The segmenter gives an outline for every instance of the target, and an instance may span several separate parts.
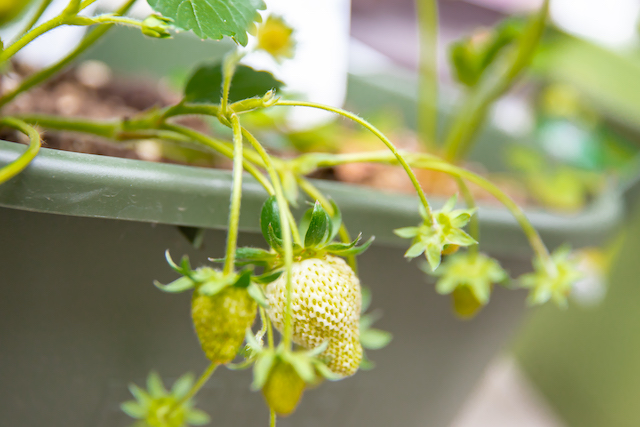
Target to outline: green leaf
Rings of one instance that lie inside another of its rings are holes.
[[[192,386],[194,382],[194,377],[192,373],[187,373],[182,375],[179,379],[175,381],[172,387],[171,392],[172,395],[177,398],[181,398],[187,395]]]
[[[268,378],[270,372],[275,362],[276,356],[274,351],[266,350],[260,354],[254,366],[253,375],[254,380],[251,386],[252,390],[260,390],[263,386]]]
[[[330,219],[323,207],[321,205],[319,201],[316,201],[312,210],[309,226],[305,235],[304,243],[305,247],[314,247],[319,245],[324,242],[330,235],[330,225],[331,227]]]
[[[255,283],[251,283],[247,288],[248,294],[261,306],[265,308],[269,307],[267,300],[259,286],[258,287]]]
[[[257,71],[247,66],[239,65],[236,70],[232,78],[229,96],[229,102],[233,103],[247,98],[262,97],[267,92],[273,89],[278,90],[285,86],[282,82],[274,78],[273,75],[265,71]],[[196,70],[187,83],[184,94],[186,101],[196,103],[208,103],[217,104],[221,102],[223,77],[222,70],[222,64],[202,66]]]
[[[282,234],[280,222],[280,214],[278,204],[275,196],[270,196],[263,205],[261,212],[260,223],[262,234],[266,241],[270,243],[269,226],[271,226],[274,234],[277,238],[282,239]]]
[[[383,348],[388,345],[392,338],[392,334],[388,332],[377,329],[365,329],[360,335],[360,340],[361,344],[365,349],[376,350]]]
[[[192,30],[198,37],[218,40],[226,36],[232,37],[244,47],[248,41],[247,32],[253,25],[261,20],[257,10],[265,10],[265,3],[261,0],[148,0],[149,5],[157,12],[174,20],[174,25],[186,30]]]
[[[153,282],[156,287],[161,290],[165,292],[172,293],[178,293],[193,288],[195,284],[189,277],[182,277],[166,285],[164,285],[157,281]]]

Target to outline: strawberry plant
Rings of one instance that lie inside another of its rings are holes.
[[[92,26],[80,44],[59,62],[38,71],[2,93],[0,107],[8,105],[22,93],[52,78],[104,35],[114,24],[138,28],[145,36],[161,39],[170,38],[175,31],[193,31],[199,38],[219,40],[228,36],[239,46],[218,63],[204,65],[193,71],[180,101],[164,108],[151,108],[133,116],[104,121],[36,114],[0,114],[0,125],[23,133],[30,141],[28,148],[17,160],[0,169],[0,184],[21,173],[37,155],[43,139],[39,129],[64,130],[120,141],[150,139],[202,146],[232,160],[232,175],[225,256],[193,270],[187,257],[177,265],[167,252],[168,264],[180,277],[168,284],[155,283],[160,290],[171,293],[192,291],[191,310],[194,329],[210,365],[197,381],[187,376],[178,380],[169,393],[156,373],[149,376],[147,392],[132,384],[130,389],[136,400],[123,403],[122,410],[144,425],[171,427],[206,424],[208,417],[194,407],[192,399],[221,364],[233,369],[253,368],[253,390],[260,390],[271,411],[270,424],[294,411],[306,389],[325,380],[336,381],[353,375],[361,368],[372,367],[364,351],[382,348],[392,340],[389,333],[371,328],[375,315],[364,313],[368,305],[367,290],[359,282],[357,257],[373,243],[373,236],[352,238],[336,204],[321,192],[306,176],[322,168],[352,163],[382,163],[402,168],[415,189],[421,221],[394,230],[399,237],[410,239],[405,258],[424,258],[420,268],[437,279],[437,293],[451,295],[455,311],[462,317],[471,317],[489,302],[495,285],[530,289],[530,304],[540,304],[550,300],[564,307],[573,283],[580,277],[569,249],[563,248],[551,254],[519,206],[492,182],[460,165],[485,117],[491,104],[511,87],[528,64],[544,29],[549,2],[525,22],[506,22],[482,39],[463,40],[451,51],[456,76],[465,86],[467,99],[439,147],[435,129],[436,86],[433,59],[423,61],[421,73],[420,135],[429,152],[408,152],[398,149],[392,141],[368,121],[344,109],[281,96],[284,84],[267,72],[254,69],[242,63],[249,50],[263,50],[279,63],[295,56],[295,33],[281,17],[260,18],[265,5],[261,0],[231,0],[214,4],[206,0],[147,0],[156,13],[141,21],[125,16],[136,0],[127,0],[116,12],[88,17],[82,12],[96,0],[71,0],[60,14],[35,26],[51,1],[43,0],[15,39],[2,44],[0,66],[9,71],[15,54],[39,36],[61,26]],[[279,157],[270,152],[250,128],[252,112],[272,111],[279,108],[312,108],[328,111],[354,122],[377,137],[386,150],[345,154],[309,153],[292,158]],[[489,192],[514,216],[532,246],[534,272],[511,280],[496,260],[478,251],[479,233],[476,204],[467,184],[471,183]],[[269,194],[259,215],[265,247],[237,247],[244,173],[250,174]],[[442,208],[434,210],[414,172],[420,169],[448,174],[455,179],[466,207],[458,208],[455,194]],[[419,1],[419,14],[427,58],[434,50],[436,24],[435,0]],[[211,118],[230,131],[230,140],[214,137],[179,123],[178,119],[194,115]],[[299,218],[292,208],[301,202],[299,194],[305,193],[312,206]],[[0,22],[12,20],[19,11],[13,5],[1,11]]]

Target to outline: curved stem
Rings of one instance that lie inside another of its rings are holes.
[[[226,56],[223,63],[223,76],[222,95],[220,107],[221,113],[225,116],[227,113],[227,108],[229,95],[231,84],[235,70],[237,65],[240,60],[244,55],[237,52],[238,51],[234,51]]]
[[[4,167],[0,168],[0,185],[18,174],[27,167],[37,154],[41,146],[41,139],[39,133],[34,128],[23,121],[10,117],[0,118],[0,126],[3,125],[16,129],[29,137],[30,141],[29,145],[26,151],[15,160]]]
[[[287,106],[302,106],[320,109],[332,112],[343,116],[365,127],[383,142],[394,155],[407,174],[416,190],[421,201],[427,213],[429,225],[435,224],[430,206],[425,194],[416,177],[410,167],[391,141],[381,132],[375,127],[365,120],[352,113],[338,108],[310,102],[280,100],[274,105]]]
[[[250,143],[262,158],[274,187],[277,204],[282,216],[281,221],[284,255],[284,261],[286,272],[286,298],[284,336],[284,345],[286,349],[291,350],[292,346],[292,309],[291,305],[292,295],[292,277],[293,253],[292,228],[287,217],[292,217],[279,178],[278,174],[267,152],[252,134],[242,127],[243,135]]]
[[[229,228],[227,234],[227,243],[225,260],[223,270],[225,275],[233,272],[234,267],[238,233],[242,188],[243,156],[243,145],[241,128],[239,120],[236,115],[231,115],[231,121],[233,132],[233,142],[234,146],[233,159],[233,184],[231,196],[229,218]]]
[[[17,33],[19,38],[23,36],[30,31],[40,18],[48,7],[52,2],[54,0],[43,0],[38,8],[21,31]]]
[[[206,383],[214,373],[218,365],[218,364],[213,361],[203,373],[198,380],[192,387],[186,395],[174,404],[173,409],[178,407],[192,398],[193,398]]]
[[[465,182],[460,177],[456,176],[455,178],[458,186],[467,206],[468,209],[475,209],[476,207],[475,201],[473,196]],[[480,240],[480,231],[478,214],[477,212],[471,216],[469,226],[469,232],[472,238],[474,238],[478,243]],[[476,255],[479,250],[479,244],[475,244],[470,246],[468,250],[472,255]]]
[[[298,186],[314,200],[318,200],[330,216],[334,214],[333,207],[327,198],[307,179],[303,177],[297,177]],[[344,243],[349,243],[351,240],[349,233],[345,225],[341,224],[339,235],[341,239]],[[347,257],[348,263],[356,275],[358,274],[357,260],[354,254]]]
[[[233,150],[223,143],[194,130],[183,126],[168,124],[163,124],[162,128],[176,133],[184,135],[193,140],[201,144],[209,147],[229,158],[233,160]],[[275,194],[274,188],[266,177],[252,164],[247,159],[243,159],[243,167],[248,172],[263,186],[269,195]]]
[[[13,43],[0,53],[0,64],[2,64],[9,59],[25,46],[43,34],[57,27],[65,24],[68,17],[64,10],[61,14],[44,23],[28,32]]]
[[[63,69],[73,61],[98,40],[111,28],[113,24],[99,26],[88,33],[74,50],[64,58],[55,64],[39,71],[31,75],[22,81],[19,86],[12,91],[3,95],[0,99],[0,109],[21,93],[28,90],[37,85],[45,81]],[[114,13],[121,15],[127,12],[136,0],[128,0]]]

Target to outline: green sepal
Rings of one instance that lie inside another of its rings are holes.
[[[285,270],[277,270],[277,271],[261,274],[263,275],[255,276],[253,277],[253,281],[256,283],[265,285],[270,283],[276,280],[281,276],[284,271]]]
[[[146,414],[146,409],[138,402],[134,400],[124,402],[120,405],[120,409],[127,415],[135,419],[142,419]]]
[[[298,225],[299,233],[302,236],[306,236],[311,220],[313,209],[307,209],[300,220]]]
[[[261,229],[263,236],[268,243],[270,243],[271,237],[269,233],[269,226],[271,225],[273,235],[281,241],[282,240],[281,217],[276,197],[271,195],[264,203],[261,211],[260,222]]]
[[[151,371],[147,378],[147,389],[152,398],[157,398],[167,394],[169,392],[165,388],[161,379],[159,375],[156,371]]]
[[[353,248],[361,239],[362,235],[362,233],[360,233],[352,242],[348,243],[333,243],[324,247],[324,251],[325,250],[329,252],[338,251],[342,251]]]
[[[268,378],[270,372],[276,361],[276,354],[274,350],[270,349],[266,349],[259,353],[253,369],[253,381],[250,388],[255,391],[262,389]]]
[[[165,252],[165,258],[170,267],[175,271],[180,274],[184,276],[189,276],[192,270],[190,265],[188,256],[183,256],[179,267],[172,259],[168,248]]]
[[[375,236],[371,236],[368,240],[361,245],[352,247],[348,249],[340,250],[336,250],[326,251],[334,255],[342,256],[359,255],[366,251],[368,249],[375,239]]]
[[[366,311],[369,307],[371,303],[372,299],[372,295],[371,291],[368,287],[364,286],[361,285],[361,313],[365,313]]]
[[[194,381],[194,377],[192,373],[187,373],[182,375],[179,379],[175,381],[171,389],[171,394],[178,398],[182,398],[186,396],[193,385]]]
[[[371,350],[377,350],[385,347],[391,342],[392,338],[392,334],[386,331],[372,328],[367,329],[360,334],[360,342],[363,348]]]
[[[154,38],[171,38],[171,33],[168,31],[171,27],[173,20],[169,18],[156,14],[152,14],[143,20],[141,24],[141,30],[143,35]]]
[[[331,371],[325,363],[317,359],[312,359],[312,363],[315,370],[317,374],[326,379],[330,381],[337,381],[343,379],[344,377]]]
[[[323,343],[310,350],[306,350],[305,354],[310,357],[314,357],[318,356],[322,353],[327,349],[329,345],[329,341],[324,341]]]
[[[217,294],[227,287],[233,284],[235,277],[228,277],[222,280],[211,280],[205,282],[197,288],[197,292],[202,295],[212,296]]]
[[[425,252],[426,248],[425,244],[421,242],[416,242],[405,252],[404,257],[407,258],[411,259],[417,257],[421,255]]]
[[[416,237],[419,233],[419,227],[405,227],[393,230],[394,234],[402,238],[411,238]]]
[[[165,292],[172,293],[179,293],[191,289],[195,287],[195,282],[188,277],[183,276],[166,285],[162,284],[156,280],[153,281],[153,284],[159,289]]]
[[[280,356],[282,360],[289,363],[294,369],[301,379],[307,383],[313,383],[316,378],[314,369],[310,358],[306,354],[296,353],[286,351],[282,352]]]
[[[250,297],[254,299],[261,307],[265,308],[269,307],[267,300],[262,290],[259,286],[254,283],[252,283],[247,287],[247,291]]]
[[[251,277],[253,272],[253,268],[245,268],[238,273],[238,275],[237,279],[233,285],[234,286],[240,288],[247,288],[251,283]]]
[[[316,201],[313,207],[308,228],[305,235],[304,244],[306,248],[318,246],[327,242],[331,235],[331,220],[319,201]]]
[[[268,239],[267,241],[272,248],[280,253],[283,249],[283,239],[279,238],[274,229],[272,224],[268,224],[267,231]]]
[[[359,367],[360,370],[367,371],[371,370],[375,368],[375,363],[369,359],[366,355],[366,352],[363,351],[363,356],[360,364]]]

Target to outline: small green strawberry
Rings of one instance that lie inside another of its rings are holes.
[[[194,288],[191,311],[194,327],[202,348],[208,358],[213,362],[219,364],[226,364],[232,361],[238,352],[244,340],[246,330],[251,327],[254,322],[257,312],[257,303],[267,304],[261,290],[256,283],[261,278],[251,277],[251,270],[246,269],[238,273],[225,274],[220,271],[207,267],[202,267],[192,271],[186,256],[179,267],[174,263],[167,252],[167,261],[174,270],[184,276],[164,286],[156,282],[156,286],[166,292],[180,292]]]
[[[262,389],[262,393],[269,407],[275,411],[279,416],[286,416],[292,413],[296,408],[301,398],[306,386],[305,382],[300,377],[292,365],[280,359],[276,360]]]
[[[193,293],[192,304],[192,317],[195,330],[207,358],[216,363],[225,364],[233,360],[244,340],[245,332],[254,322],[258,305],[245,289],[233,286],[229,286],[214,295],[201,294],[197,290]]]

